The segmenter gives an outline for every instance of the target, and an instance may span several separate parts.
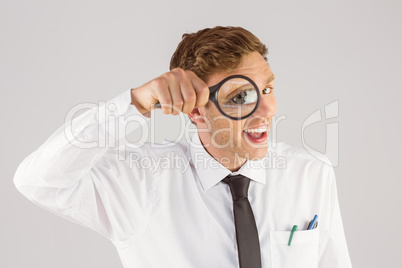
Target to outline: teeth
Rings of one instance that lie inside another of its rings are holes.
[[[244,130],[244,132],[253,133],[261,133],[266,131],[267,129],[267,127],[260,127],[262,128],[250,129]]]

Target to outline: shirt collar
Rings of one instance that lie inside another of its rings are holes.
[[[252,161],[248,160],[237,172],[232,172],[221,164],[208,153],[201,142],[199,136],[196,131],[191,138],[190,149],[191,161],[194,167],[199,178],[204,191],[208,190],[217,184],[223,179],[230,174],[234,175],[239,174],[243,175],[259,183],[265,184],[266,180],[266,171],[263,164],[263,158],[259,160]]]

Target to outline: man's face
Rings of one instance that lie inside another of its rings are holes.
[[[264,94],[262,91],[266,88],[274,87],[274,76],[268,64],[258,52],[254,52],[244,57],[242,62],[236,70],[229,72],[219,72],[209,76],[206,82],[209,86],[215,85],[228,76],[238,74],[244,75],[252,79],[257,85],[260,91],[261,97],[259,107],[253,115],[243,120],[232,120],[227,118],[222,115],[214,104],[210,100],[208,108],[203,107],[199,109],[204,115],[206,123],[203,127],[210,129],[205,137],[209,144],[204,144],[208,152],[214,156],[217,155],[220,157],[233,155],[244,159],[259,159],[265,156],[267,152],[267,145],[269,131],[273,117],[276,111],[276,103],[274,93]],[[265,128],[266,126],[267,130],[259,137],[259,133],[252,133],[251,129]]]

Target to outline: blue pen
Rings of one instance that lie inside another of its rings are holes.
[[[313,219],[310,223],[308,227],[308,230],[314,229],[313,228],[317,220],[318,216],[316,214]]]

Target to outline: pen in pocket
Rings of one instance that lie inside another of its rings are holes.
[[[312,221],[311,220],[308,226],[307,230],[310,230],[316,228],[318,225],[318,220],[317,222],[318,217],[319,216],[315,215]]]
[[[291,231],[288,243],[288,246],[290,246],[293,238],[294,232],[298,230],[298,226],[296,225],[294,225]]]
[[[310,230],[316,228],[318,225],[318,220],[317,222],[318,217],[316,214],[313,219],[312,219],[308,225],[307,230]],[[290,233],[288,244],[288,246],[290,246],[295,232],[298,231],[298,226],[296,225],[294,225]]]

